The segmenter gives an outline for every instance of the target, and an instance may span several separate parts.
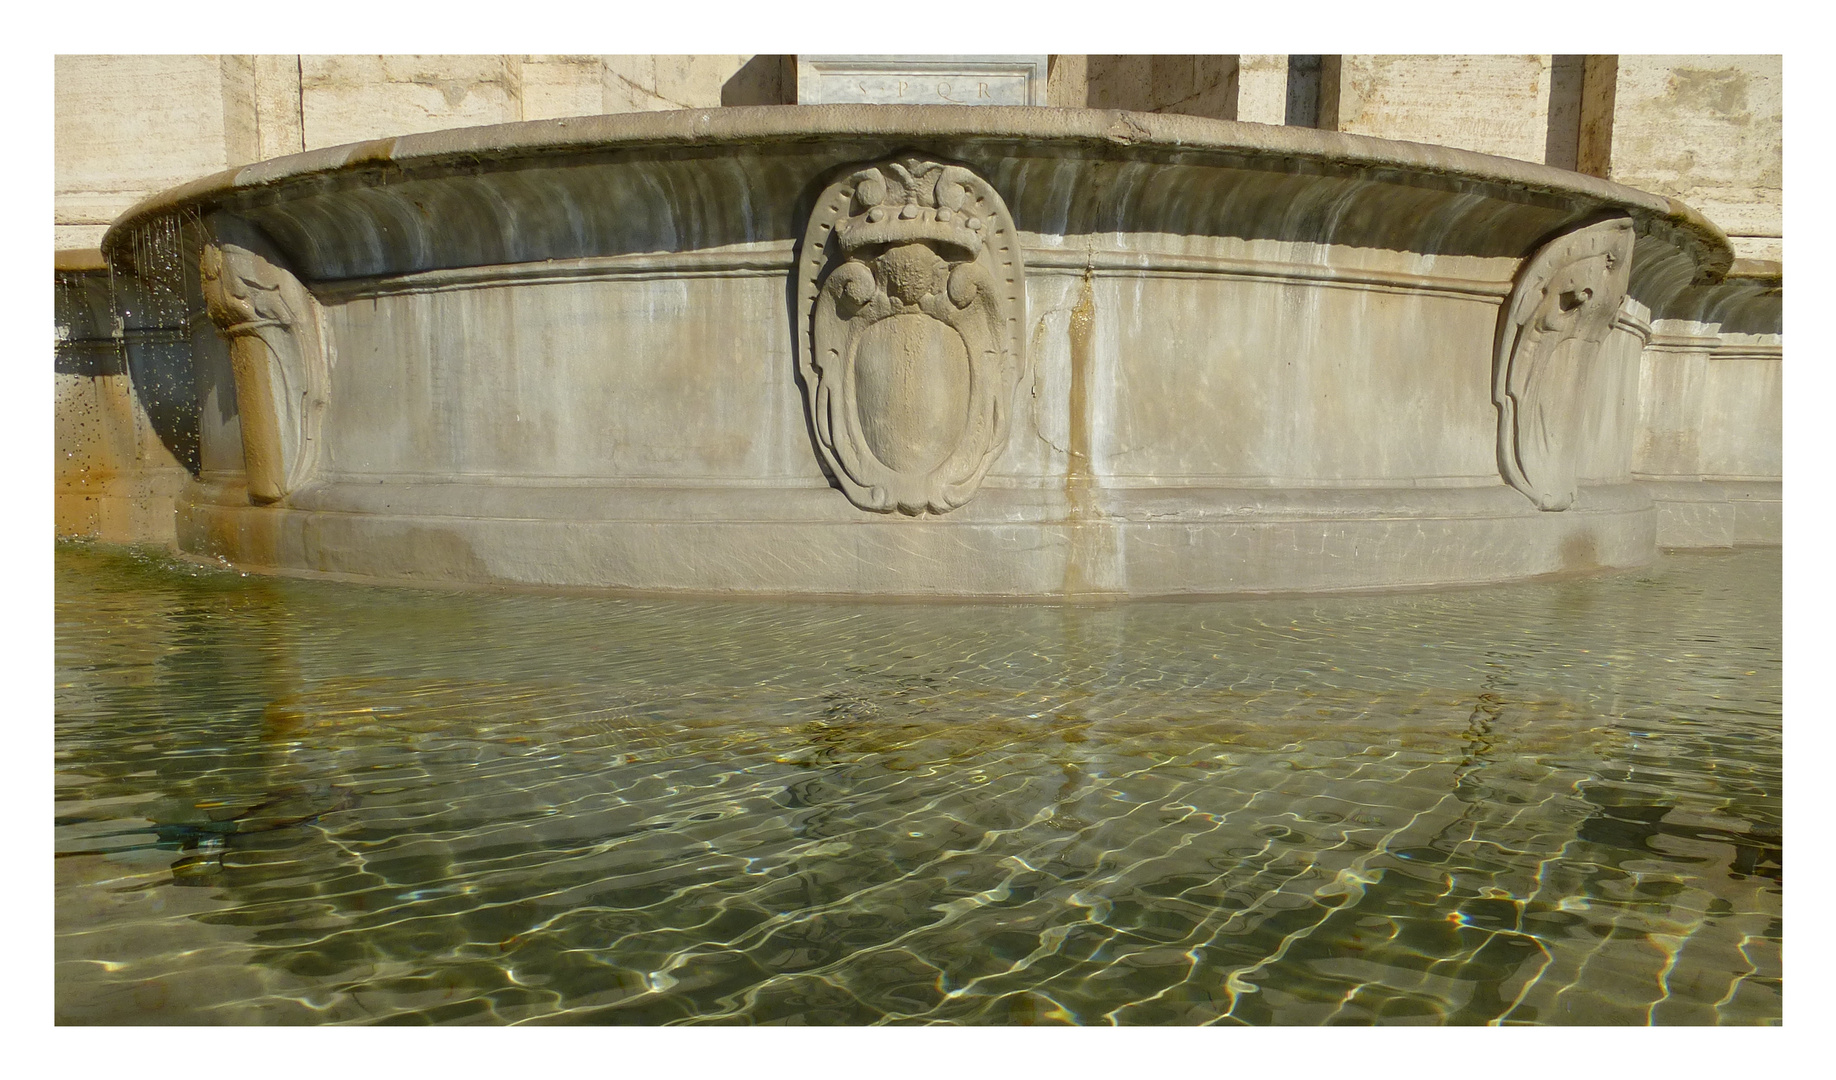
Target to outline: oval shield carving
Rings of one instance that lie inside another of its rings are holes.
[[[850,500],[865,510],[944,514],[970,500],[1008,439],[1012,398],[1024,372],[1024,281],[1021,255],[1008,209],[990,184],[962,165],[910,154],[858,168],[822,191],[805,232],[798,267],[799,366],[820,451]]]

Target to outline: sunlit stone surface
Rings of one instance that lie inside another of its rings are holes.
[[[151,196],[117,219],[104,240],[130,367],[191,395],[155,427],[196,472],[176,500],[177,547],[242,566],[398,582],[587,586],[722,593],[1142,597],[1481,583],[1645,565],[1663,545],[1776,540],[1777,280],[1736,274],[1729,238],[1677,201],[1533,163],[1319,130],[1090,109],[826,105],[596,116],[419,134],[260,161]],[[1752,420],[1731,428],[1653,388],[1689,385],[1690,371],[1646,365],[1646,347],[1698,340],[1726,388]],[[299,300],[264,322],[202,296],[209,269],[234,263]],[[963,341],[968,377],[948,340],[860,338],[872,324],[917,308]],[[1646,422],[1698,442],[1694,455],[1642,436]],[[872,345],[857,371],[848,349]]]

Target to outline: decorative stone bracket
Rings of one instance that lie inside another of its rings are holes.
[[[200,260],[203,292],[209,315],[230,349],[250,500],[270,504],[283,498],[309,480],[316,466],[329,379],[317,302],[292,274],[249,248],[221,241],[204,245]]]
[[[1585,226],[1551,241],[1526,260],[1501,315],[1495,353],[1493,399],[1499,411],[1498,458],[1503,478],[1547,512],[1568,509],[1576,496],[1578,464],[1585,434],[1577,429],[1588,404],[1582,400],[1588,371],[1614,324],[1629,283],[1634,237],[1632,220],[1620,218]]]
[[[965,166],[905,154],[856,170],[822,191],[802,240],[795,319],[809,412],[821,453],[851,501],[868,511],[943,514],[969,501],[1008,440],[1013,396],[1025,369],[1023,264],[1011,216],[997,192]]]

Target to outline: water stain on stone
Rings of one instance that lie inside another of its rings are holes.
[[[1678,68],[1672,73],[1669,80],[1667,97],[1677,105],[1687,108],[1705,110],[1720,117],[1748,123],[1748,75],[1737,68],[1705,69]]]
[[[1561,568],[1564,572],[1581,572],[1601,569],[1597,541],[1592,532],[1575,532],[1563,540],[1560,550]]]

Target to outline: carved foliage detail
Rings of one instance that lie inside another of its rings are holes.
[[[1498,456],[1502,477],[1545,511],[1568,509],[1576,496],[1578,465],[1587,435],[1579,428],[1592,411],[1586,399],[1600,346],[1611,331],[1628,286],[1634,237],[1631,219],[1614,219],[1583,227],[1551,241],[1526,261],[1501,316],[1495,354],[1493,399],[1499,410]]]
[[[280,500],[310,479],[316,465],[328,380],[316,301],[293,275],[248,248],[225,242],[206,245],[200,257],[203,291],[209,315],[230,348],[250,500],[265,503]]]
[[[801,372],[820,451],[850,500],[866,510],[943,514],[969,501],[1008,439],[1011,404],[1025,364],[1023,267],[1011,216],[990,184],[961,165],[908,155],[862,167],[821,192],[800,247],[797,317]]]

